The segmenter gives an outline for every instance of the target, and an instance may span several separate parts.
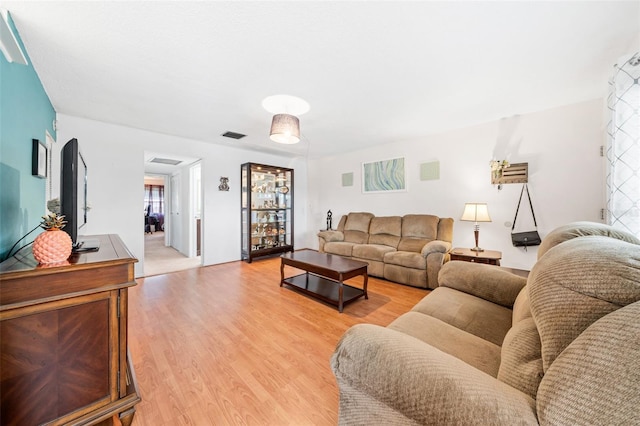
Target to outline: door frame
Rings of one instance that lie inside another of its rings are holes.
[[[201,160],[199,160],[189,165],[189,195],[188,199],[189,207],[189,221],[188,230],[189,234],[188,243],[188,257],[197,257],[197,238],[198,240],[196,221],[196,203],[200,203],[200,233],[201,251],[200,257],[203,252],[203,248],[202,244],[203,240],[203,201],[202,171]],[[198,169],[198,175],[199,185],[196,181],[196,169]]]

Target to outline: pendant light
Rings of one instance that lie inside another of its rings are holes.
[[[300,142],[300,134],[299,119],[293,115],[285,114],[277,114],[273,116],[270,132],[270,139],[275,142],[285,144],[294,144]]]
[[[275,142],[283,144],[295,144],[300,142],[300,124],[298,116],[307,112],[310,108],[308,103],[302,99],[294,96],[286,95],[274,95],[264,99],[262,103],[263,107],[268,111],[274,114],[271,125],[270,132],[270,139]]]

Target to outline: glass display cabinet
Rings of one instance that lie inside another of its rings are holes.
[[[250,262],[257,257],[293,251],[293,231],[294,227],[293,210],[293,196],[294,174],[293,169],[252,163],[246,163],[241,166],[241,183],[242,187],[241,214],[242,229],[241,244],[241,259]]]

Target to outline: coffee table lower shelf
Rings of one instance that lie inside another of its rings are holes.
[[[313,274],[309,273],[305,273],[298,275],[283,279],[282,284],[288,285],[293,289],[305,294],[312,296],[338,307],[340,312],[342,312],[342,307],[348,303],[354,301],[360,297],[365,296],[365,292],[361,289]],[[343,289],[342,306],[340,302],[340,297],[339,293],[341,284]]]

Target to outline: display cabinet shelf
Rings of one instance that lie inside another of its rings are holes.
[[[293,169],[253,163],[246,163],[241,166],[241,220],[242,224],[241,247],[241,259],[250,262],[256,257],[272,255],[293,251],[293,197],[294,173]]]

